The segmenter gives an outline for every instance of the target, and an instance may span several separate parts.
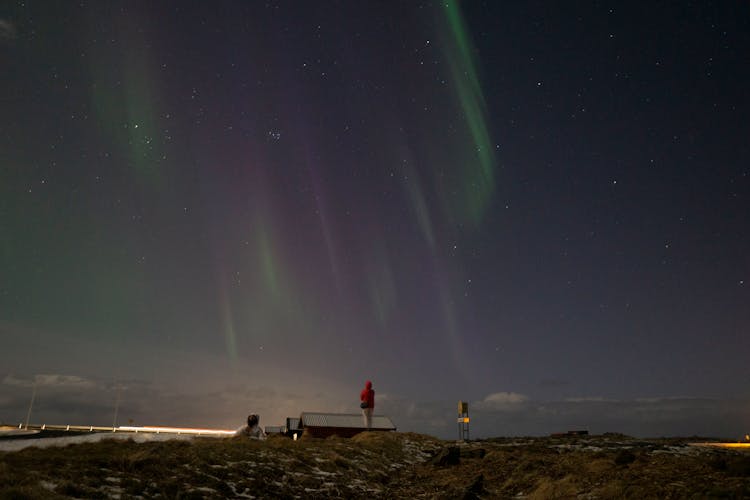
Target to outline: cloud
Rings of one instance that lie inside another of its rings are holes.
[[[619,401],[615,399],[611,399],[600,397],[571,397],[563,399],[563,402],[578,403],[599,403],[604,402],[615,403]]]
[[[33,387],[34,383],[34,379],[29,379],[17,378],[12,375],[6,375],[2,381],[3,385],[18,387]]]
[[[31,378],[19,378],[9,374],[2,380],[4,385],[20,387],[57,387],[80,388],[94,388],[97,384],[93,381],[79,376],[56,374],[38,374]]]
[[[0,19],[0,41],[7,40],[14,40],[17,36],[17,31],[14,25],[9,21],[4,19]]]
[[[30,422],[42,424],[112,425],[117,407],[117,421],[121,426],[132,421],[137,425],[161,425],[174,426],[232,428],[239,426],[250,412],[261,414],[263,425],[284,425],[286,417],[298,417],[301,411],[359,412],[357,397],[350,395],[351,389],[336,383],[309,377],[301,381],[289,373],[285,378],[277,378],[275,373],[267,377],[254,373],[241,373],[235,377],[223,378],[193,377],[177,378],[156,377],[155,381],[132,379],[104,380],[75,375],[49,374],[20,376],[9,374],[0,379],[4,404],[0,405],[0,422],[17,423],[25,419],[34,391],[34,403]]]
[[[679,397],[615,399],[594,395],[547,401],[533,399],[524,394],[511,391],[502,391],[489,394],[482,399],[468,404],[471,420],[470,434],[474,438],[501,436],[540,436],[568,430],[587,430],[593,434],[618,432],[638,437],[701,435],[711,437],[734,438],[745,434],[750,417],[750,400],[737,400]],[[390,416],[401,431],[411,431],[429,434],[446,439],[455,438],[457,409],[454,401],[416,401],[390,392],[376,402],[376,411]]]
[[[506,410],[518,410],[524,403],[528,401],[528,397],[522,394],[513,392],[497,392],[488,395],[481,401],[474,403],[473,406],[479,409],[492,410],[497,410],[501,411]]]
[[[542,435],[574,429],[585,429],[595,434],[607,432],[619,432],[639,437],[700,435],[704,436],[733,438],[744,434],[750,421],[750,400],[672,397],[619,400],[593,396],[579,397],[553,401],[536,401],[512,396],[513,393],[497,393],[501,396],[491,395],[470,409],[474,433],[478,436],[517,435]]]
[[[91,388],[96,387],[96,383],[88,379],[78,376],[54,374],[40,374],[35,376],[35,381],[38,386],[53,387],[87,388]]]
[[[97,425],[112,425],[117,407],[117,422],[122,426],[132,421],[137,425],[157,425],[224,428],[229,429],[239,426],[250,412],[261,414],[263,426],[284,424],[286,417],[297,417],[302,410],[358,414],[358,386],[354,390],[348,380],[334,380],[305,376],[257,363],[242,364],[237,370],[215,363],[202,362],[205,368],[198,377],[187,369],[198,364],[189,358],[181,364],[174,358],[165,357],[161,372],[149,373],[151,380],[94,378],[79,374],[46,373],[41,375],[0,373],[0,422],[19,424],[26,419],[35,383],[37,388],[30,423]],[[696,435],[731,438],[746,435],[750,418],[750,399],[718,399],[679,397],[612,399],[593,394],[558,400],[536,400],[520,392],[497,391],[469,404],[472,438],[499,436],[536,436],[574,429],[585,429],[592,433],[619,432],[639,437]],[[384,391],[376,395],[376,413],[390,416],[399,430],[424,433],[447,439],[456,437],[456,399],[418,400],[396,392]]]

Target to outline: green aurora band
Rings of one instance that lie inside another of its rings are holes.
[[[441,9],[447,28],[442,36],[444,48],[451,72],[452,80],[460,106],[466,121],[474,148],[471,157],[464,162],[463,177],[460,184],[462,203],[468,213],[468,217],[475,225],[479,224],[491,200],[495,190],[495,174],[496,162],[487,125],[485,99],[479,80],[477,68],[472,51],[472,46],[458,1],[454,0],[445,0]]]

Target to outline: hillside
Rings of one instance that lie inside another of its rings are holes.
[[[200,439],[138,443],[124,439],[0,453],[0,498],[289,498],[298,497],[469,498],[741,498],[750,496],[750,454],[742,451],[691,446],[681,439],[639,440],[620,435],[571,438],[496,439],[476,441],[460,446],[423,435],[407,433],[363,433],[351,439],[303,439],[296,441],[277,436],[264,442],[241,439]]]

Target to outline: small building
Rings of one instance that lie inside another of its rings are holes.
[[[299,427],[305,434],[313,437],[324,438],[334,435],[347,438],[351,437],[361,432],[369,430],[364,426],[363,416],[360,414],[344,414],[303,412],[300,417]],[[388,416],[380,415],[373,415],[370,431],[395,431],[396,427]]]
[[[286,419],[286,429],[285,434],[291,438],[294,434],[302,435],[302,431],[300,418],[288,417]]]

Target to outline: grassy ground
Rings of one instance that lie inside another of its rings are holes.
[[[307,498],[311,497],[378,498],[750,498],[750,453],[689,447],[681,440],[642,441],[628,438],[534,439],[503,439],[476,441],[453,450],[452,459],[437,462],[437,456],[449,457],[453,443],[410,433],[363,433],[351,439],[336,438],[292,440],[279,437],[262,442],[243,439],[202,439],[140,443],[110,440],[45,449],[29,448],[16,452],[0,453],[0,498]]]

